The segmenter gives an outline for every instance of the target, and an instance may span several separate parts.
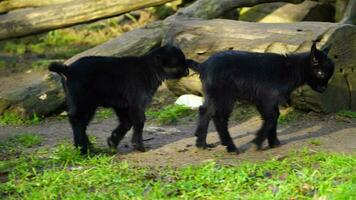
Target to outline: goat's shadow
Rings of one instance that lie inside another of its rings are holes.
[[[185,139],[192,138],[188,145],[187,143],[187,148],[195,145],[194,131],[196,127],[195,123],[191,123],[184,126],[179,127],[180,132],[175,133],[171,134],[153,133],[144,132],[144,143],[147,150],[153,150],[158,149],[166,145]],[[281,140],[282,144],[283,144],[320,137],[332,134],[344,129],[356,127],[356,123],[352,123],[346,126],[331,126],[326,124],[318,129],[314,130],[310,133],[299,135],[295,135]],[[306,130],[318,124],[312,123],[305,125],[304,123],[299,130],[297,127],[301,125],[298,122],[297,124],[293,124],[286,128],[282,128],[282,131],[277,132],[279,136],[284,136],[300,132],[300,129]],[[130,153],[134,151],[132,148],[130,143],[131,133],[129,133],[121,143],[119,149],[120,154],[126,154]],[[251,137],[251,135],[255,135],[256,131],[249,131],[237,135],[233,134],[231,135],[236,135],[231,138],[236,142],[237,139],[241,139],[247,137]],[[253,147],[253,143],[247,142],[238,146],[239,149],[242,153]],[[211,134],[216,134],[215,128],[213,124],[210,124],[208,132]],[[220,144],[220,140],[216,142],[212,143],[212,146],[217,146]],[[168,128],[175,128],[173,127],[163,127],[163,129]],[[238,126],[240,125],[235,123],[233,126]]]

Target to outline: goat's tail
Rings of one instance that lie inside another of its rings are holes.
[[[198,72],[200,71],[200,67],[199,65],[201,64],[195,61],[190,59],[186,59],[186,62],[189,68],[190,68],[194,71]]]
[[[62,75],[67,76],[68,72],[67,69],[68,71],[67,65],[66,65],[62,63],[56,62],[52,62],[49,66],[48,68],[49,70],[50,71],[58,73],[60,75]]]

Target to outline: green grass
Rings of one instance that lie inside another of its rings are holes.
[[[17,114],[17,113],[9,111],[7,111],[1,115],[0,116],[0,125],[25,125],[23,124],[31,125],[38,124],[40,121],[41,123],[42,118],[40,117],[35,113],[28,119],[22,117]]]
[[[106,119],[110,118],[114,116],[114,113],[112,109],[108,108],[102,108],[98,110],[97,111],[95,115],[96,118],[99,119]]]
[[[176,168],[164,167],[136,167],[121,161],[115,161],[115,157],[105,154],[94,155],[87,157],[80,156],[78,151],[68,144],[63,144],[51,149],[40,149],[34,153],[9,160],[0,161],[0,174],[7,177],[5,182],[0,184],[0,198],[15,199],[319,199],[355,199],[356,175],[356,156],[318,152],[311,153],[306,150],[296,153],[290,153],[284,160],[274,160],[258,163],[252,163],[246,162],[238,166],[225,166],[210,162],[199,165]]]
[[[31,68],[36,71],[45,70],[47,70],[49,65],[52,61],[53,60],[49,60],[43,59],[42,60],[38,60],[31,63]]]
[[[355,111],[347,110],[342,110],[338,112],[337,111],[337,115],[343,117],[351,118],[352,119],[356,119],[356,113]]]
[[[28,148],[36,146],[42,143],[42,138],[40,135],[32,133],[22,133],[20,134],[16,134],[8,137],[0,142],[0,157],[11,156],[9,155],[17,153],[23,150],[23,148]]]
[[[172,124],[177,123],[179,119],[184,117],[191,116],[196,116],[196,111],[194,111],[185,106],[179,105],[168,105],[161,110],[159,111],[154,111],[150,110],[146,111],[146,116],[156,122],[157,122],[162,125]]]

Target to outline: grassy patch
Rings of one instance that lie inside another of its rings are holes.
[[[337,112],[337,115],[343,117],[351,118],[352,119],[356,119],[356,113],[355,111],[347,110],[344,110]]]
[[[40,117],[35,113],[28,119],[26,119],[20,116],[14,112],[8,111],[7,111],[1,115],[0,116],[0,125],[22,125],[26,124],[29,125],[37,124],[43,119]]]
[[[123,162],[116,162],[113,156],[104,154],[85,157],[80,156],[78,151],[66,143],[48,151],[41,150],[25,157],[0,162],[0,172],[8,176],[6,181],[0,185],[0,197],[12,199],[118,199],[167,199],[352,199],[356,198],[354,191],[356,184],[355,157],[340,154],[322,153],[310,153],[306,151],[291,154],[282,160],[272,160],[261,163],[244,163],[239,166],[223,166],[214,162],[210,162],[195,166],[187,166],[180,168],[168,168],[136,167]]]
[[[23,150],[23,148],[28,148],[33,147],[42,143],[42,138],[40,135],[32,133],[23,133],[21,134],[17,134],[7,137],[7,138],[0,142],[0,156],[2,157],[6,157],[19,152]]]
[[[321,144],[321,143],[320,139],[313,139],[309,140],[309,143],[316,146],[320,146]]]
[[[45,70],[47,70],[49,65],[52,61],[53,60],[48,60],[44,59],[42,60],[38,60],[31,63],[31,68],[36,71]]]
[[[303,114],[301,111],[295,110],[291,108],[292,109],[287,109],[284,111],[282,111],[278,119],[278,123],[281,124],[286,124],[294,121],[301,118]]]
[[[151,119],[159,123],[160,124],[166,125],[167,124],[172,124],[176,123],[179,119],[184,117],[196,115],[196,111],[193,111],[189,108],[185,106],[179,105],[169,105],[165,107],[160,111],[146,111],[146,115]]]
[[[234,108],[233,112],[231,114],[231,120],[238,121],[243,121],[247,120],[252,117],[256,115],[259,115],[255,107],[255,106],[252,105],[247,103],[237,103]]]
[[[102,108],[98,110],[97,111],[95,115],[96,118],[99,119],[106,119],[110,118],[114,116],[114,113],[112,109],[108,108]]]

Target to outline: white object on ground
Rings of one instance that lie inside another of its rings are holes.
[[[175,104],[179,105],[183,105],[188,107],[192,109],[198,109],[203,103],[203,97],[198,96],[190,94],[180,96],[176,101]]]

